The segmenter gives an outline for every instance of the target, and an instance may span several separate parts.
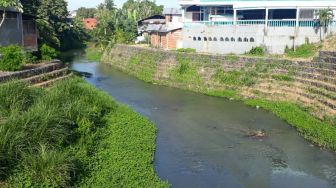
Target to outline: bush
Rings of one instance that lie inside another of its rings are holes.
[[[16,45],[10,45],[12,46],[4,47],[0,48],[0,55],[1,53],[0,62],[0,70],[5,71],[16,71],[21,69],[22,68],[24,56],[21,47],[20,47]]]
[[[45,44],[44,44],[40,47],[40,51],[42,60],[51,60],[57,57],[58,55],[57,51],[53,48]]]
[[[26,52],[24,56],[24,64],[34,64],[38,62],[38,57],[36,56],[31,52]]]
[[[195,49],[189,48],[181,48],[176,50],[178,51],[176,52],[187,53],[194,53],[197,51]]]
[[[263,48],[261,47],[255,47],[251,49],[248,54],[252,55],[263,56],[265,53]]]

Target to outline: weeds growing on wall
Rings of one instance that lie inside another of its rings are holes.
[[[182,54],[178,54],[176,58],[178,64],[175,68],[170,71],[170,74],[171,78],[179,82],[180,83],[188,84],[194,87],[199,87],[203,84],[203,80],[200,75],[199,76],[197,65],[196,67],[195,63],[192,63],[189,57],[185,56]]]
[[[127,62],[125,67],[126,71],[135,74],[140,79],[147,82],[152,82],[155,74],[156,73],[157,63],[160,58],[160,56],[154,53],[144,52],[140,52],[136,54],[134,54],[131,56],[129,61]]]
[[[158,179],[151,164],[155,147],[155,128],[152,123],[125,107],[116,104],[108,95],[93,88],[80,79],[75,78],[67,81],[63,81],[47,90],[29,87],[21,82],[6,83],[0,86],[0,127],[0,184],[9,187],[121,187],[164,187],[168,185]]]
[[[243,71],[239,71],[235,70],[226,72],[221,69],[218,69],[216,73],[214,74],[213,79],[225,85],[236,86],[251,86],[255,84],[256,82],[257,77],[257,73],[255,70]]]

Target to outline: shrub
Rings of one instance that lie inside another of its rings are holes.
[[[38,62],[38,57],[36,56],[31,52],[26,52],[24,56],[24,64],[34,64]]]
[[[23,64],[23,60],[24,58],[23,53],[21,47],[20,47],[16,45],[10,45],[12,46],[4,47],[0,48],[0,55],[1,53],[0,62],[0,70],[5,71],[16,71],[21,69]]]
[[[42,60],[51,60],[57,57],[58,55],[57,51],[53,48],[45,44],[44,44],[40,47],[40,51]]]
[[[176,52],[187,53],[194,53],[197,51],[195,49],[191,48],[181,48],[176,50],[178,51]]]
[[[261,47],[255,47],[251,49],[248,54],[252,55],[263,56],[265,53],[263,48]]]

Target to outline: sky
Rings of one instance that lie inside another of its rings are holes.
[[[95,7],[99,4],[105,0],[65,0],[68,1],[68,9],[71,10],[75,10],[79,8],[80,7],[85,7],[90,8]],[[156,3],[164,6],[170,8],[178,8],[179,6],[177,2],[179,0],[156,0]],[[124,2],[126,2],[126,0],[115,0],[115,5],[116,3],[118,7],[121,7]]]

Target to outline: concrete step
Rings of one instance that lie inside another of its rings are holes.
[[[0,83],[6,82],[12,80],[19,79],[23,79],[31,77],[56,70],[66,67],[66,65],[62,63],[58,60],[54,60],[50,62],[42,65],[39,67],[32,69],[24,70],[10,73],[0,77]]]
[[[64,76],[70,73],[68,67],[66,67],[61,69],[60,69],[50,72],[38,75],[24,79],[24,81],[28,82],[30,84],[34,84],[44,82],[55,78]]]
[[[71,73],[64,76],[60,77],[54,79],[39,83],[32,85],[34,87],[48,87],[59,81],[64,80],[71,77],[73,74]]]

